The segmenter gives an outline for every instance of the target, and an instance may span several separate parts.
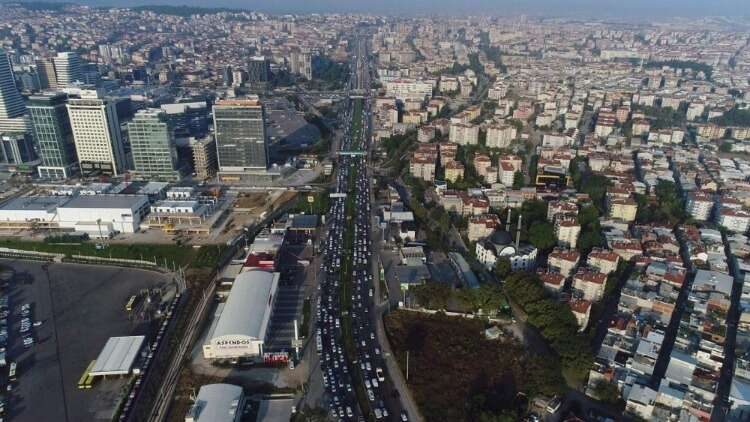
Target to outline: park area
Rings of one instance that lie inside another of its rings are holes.
[[[425,419],[431,421],[520,421],[527,411],[529,400],[539,395],[550,396],[561,392],[565,385],[560,369],[555,360],[531,354],[518,342],[509,335],[502,335],[493,341],[486,337],[484,331],[491,326],[483,320],[447,316],[441,313],[431,314],[409,311],[395,311],[385,317],[385,327],[394,353],[402,372],[406,372],[406,355],[409,351],[409,376],[407,382]]]

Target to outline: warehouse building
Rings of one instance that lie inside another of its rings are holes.
[[[21,197],[10,200],[0,206],[0,228],[17,230],[22,229],[56,229],[86,233],[93,237],[110,237],[116,233],[133,233],[139,230],[142,219],[149,212],[149,203],[147,195],[121,195],[105,194],[88,196],[83,194],[75,196],[47,196]]]
[[[194,403],[190,408],[185,418],[185,422],[237,422],[241,420],[245,401],[243,390],[240,386],[229,384],[209,384],[201,386]]]
[[[203,346],[204,357],[208,359],[226,359],[249,358],[262,359],[267,332],[274,308],[279,279],[279,273],[274,273],[261,270],[254,270],[241,273],[235,278],[228,298],[226,302],[218,305],[214,318]]]
[[[58,207],[66,203],[70,197],[58,196],[35,196],[33,197],[19,197],[11,199],[0,206],[0,225],[3,229],[14,230],[31,228],[32,226],[40,228],[58,227],[57,211]]]
[[[81,195],[72,198],[57,210],[61,228],[69,228],[79,232],[84,232],[93,237],[109,237],[116,233],[133,233],[138,231],[142,220],[149,210],[149,203],[147,195],[101,195],[85,196]]]

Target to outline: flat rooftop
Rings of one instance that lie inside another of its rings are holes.
[[[35,196],[33,197],[20,197],[14,198],[0,205],[0,210],[12,211],[15,210],[32,210],[43,211],[52,210],[68,202],[71,198],[67,196]]]
[[[236,417],[238,412],[242,412],[243,397],[243,389],[239,386],[228,384],[208,384],[201,387],[195,402],[190,409],[185,421],[202,422],[236,422]]]
[[[143,195],[116,195],[103,194],[99,195],[89,195],[77,196],[70,199],[62,208],[100,208],[123,209],[131,209],[139,204],[139,203],[148,202],[147,197]]]
[[[145,336],[128,336],[126,337],[111,337],[107,342],[97,358],[94,366],[90,372],[92,376],[117,375],[128,375],[145,341]]]
[[[290,420],[292,411],[293,401],[292,399],[278,399],[274,400],[264,400],[260,402],[257,418],[257,422],[286,422]]]

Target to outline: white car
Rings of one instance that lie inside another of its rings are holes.
[[[375,370],[378,381],[382,382],[386,381],[385,380],[384,374],[382,368],[378,367]]]

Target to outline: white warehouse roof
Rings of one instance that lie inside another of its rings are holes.
[[[118,375],[128,375],[142,347],[145,340],[145,336],[129,336],[127,337],[111,337],[107,342],[97,358],[94,366],[90,372],[91,376]]]
[[[228,298],[211,337],[215,339],[220,337],[241,335],[264,341],[272,309],[273,302],[272,298],[275,294],[278,286],[279,274],[260,270],[253,270],[238,274],[234,281]]]
[[[238,386],[230,384],[209,384],[201,387],[195,402],[188,412],[185,419],[186,422],[233,422],[237,421],[242,413],[243,397],[243,389]]]

